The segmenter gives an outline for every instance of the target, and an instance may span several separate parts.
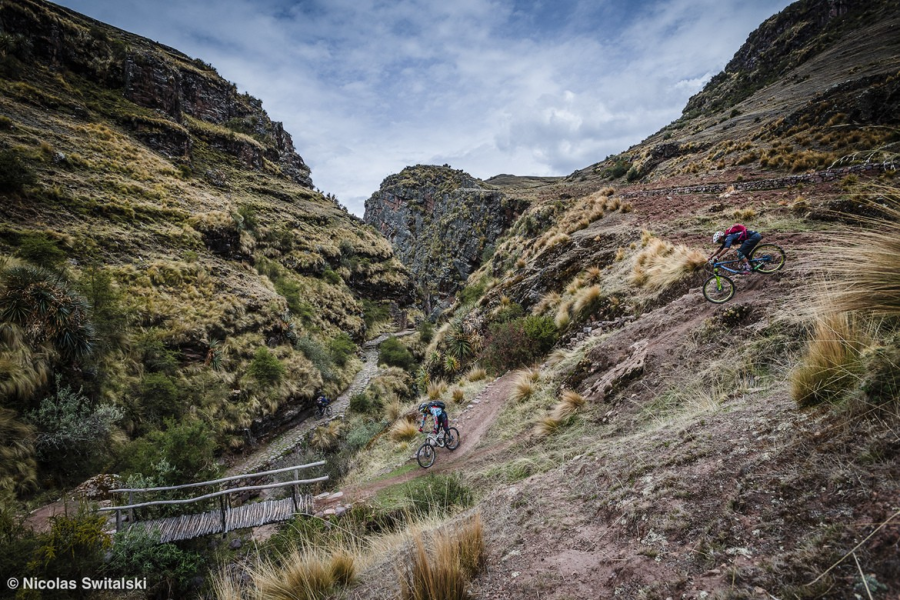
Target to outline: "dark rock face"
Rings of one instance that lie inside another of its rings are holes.
[[[856,28],[860,22],[874,22],[896,9],[893,0],[799,0],[769,19],[753,32],[721,73],[712,78],[702,91],[690,99],[683,111],[684,115],[709,114],[734,105],[760,89],[782,77],[785,73],[803,63],[835,39]]]
[[[410,270],[413,278],[428,303],[430,298],[444,299],[458,290],[491,250],[495,241],[514,220],[521,208],[517,202],[462,171],[444,167],[418,165],[386,178],[378,191],[366,201],[365,222],[374,226],[391,241],[397,256]]]
[[[295,150],[291,137],[280,123],[271,121],[258,99],[239,93],[233,84],[221,78],[212,67],[177,51],[62,8],[33,0],[0,3],[0,31],[23,41],[20,45],[29,48],[27,60],[36,60],[55,70],[67,69],[105,87],[121,91],[123,96],[138,106],[155,111],[161,118],[171,120],[171,127],[147,127],[147,121],[125,116],[119,120],[125,126],[133,125],[147,145],[171,158],[189,160],[192,147],[185,125],[196,135],[211,145],[234,156],[248,168],[263,169],[265,159],[277,165],[284,176],[308,188],[313,188],[309,168]],[[191,127],[185,116],[216,127]]]

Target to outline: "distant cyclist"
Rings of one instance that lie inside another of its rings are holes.
[[[323,394],[320,394],[316,400],[316,407],[320,413],[324,412],[325,408],[328,407],[331,401]]]
[[[741,261],[741,270],[740,274],[745,275],[752,272],[748,259],[750,254],[762,238],[761,234],[757,232],[749,230],[743,225],[739,224],[734,224],[733,226],[723,231],[718,231],[713,234],[713,243],[721,243],[720,248],[709,257],[708,261],[713,262],[728,251],[734,244],[739,243],[742,245],[736,250],[738,257]]]
[[[419,405],[419,410],[422,414],[422,422],[418,431],[422,432],[429,415],[433,417],[434,423],[433,433],[437,433],[442,427],[446,435],[449,429],[449,418],[445,409],[445,404],[441,401],[430,401]]]

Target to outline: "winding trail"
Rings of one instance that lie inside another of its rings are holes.
[[[381,373],[378,363],[378,348],[380,344],[391,337],[402,337],[415,333],[412,329],[399,332],[383,334],[363,344],[363,366],[346,390],[332,403],[333,417],[323,421],[311,416],[285,432],[264,443],[249,455],[239,460],[229,467],[223,476],[231,476],[263,470],[283,456],[289,453],[300,443],[307,433],[323,422],[327,422],[335,418],[342,418],[349,406],[350,398],[364,390],[368,386],[369,382]]]

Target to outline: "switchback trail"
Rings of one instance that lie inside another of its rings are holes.
[[[264,443],[249,455],[239,460],[228,468],[224,476],[230,476],[263,470],[274,462],[294,449],[308,432],[323,421],[311,416],[285,432]],[[415,332],[406,330],[401,332],[384,334],[363,344],[363,366],[346,390],[332,403],[333,419],[342,416],[349,407],[350,398],[364,390],[372,379],[378,376],[380,371],[378,364],[378,348],[381,343],[391,337],[403,337]]]

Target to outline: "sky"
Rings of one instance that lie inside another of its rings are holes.
[[[238,0],[57,0],[58,4],[174,48],[213,65],[221,75],[261,101],[271,119],[283,122],[319,190],[333,194],[352,212],[362,217],[365,200],[377,191],[384,178],[414,164],[447,164],[482,179],[501,174],[543,176],[566,175],[623,151],[679,117],[686,101],[726,64],[758,25],[791,3],[784,0]]]

